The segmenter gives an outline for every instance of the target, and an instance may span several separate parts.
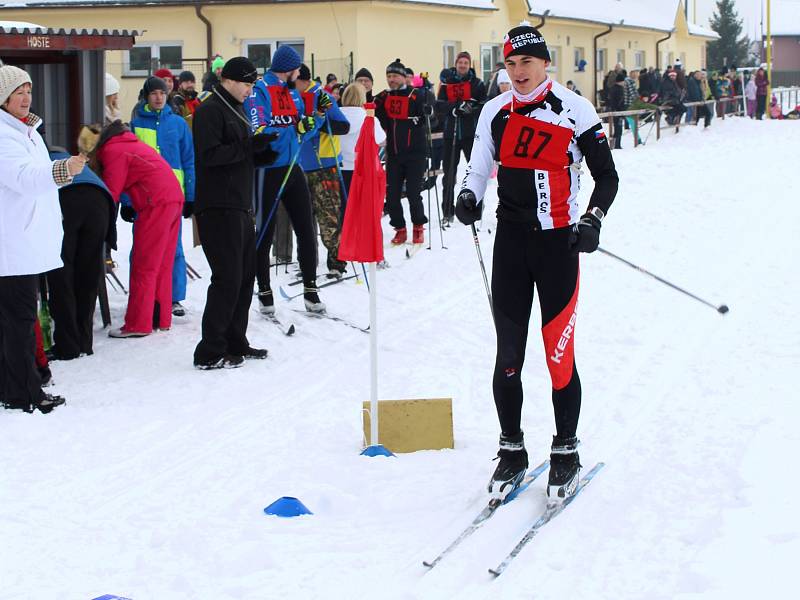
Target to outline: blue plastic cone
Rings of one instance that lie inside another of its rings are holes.
[[[309,514],[313,514],[300,500],[294,497],[281,497],[264,509],[264,513],[268,515],[272,515],[286,518]]]
[[[382,445],[378,444],[366,447],[361,453],[362,456],[374,457],[379,456],[394,457],[395,455],[389,450]]]

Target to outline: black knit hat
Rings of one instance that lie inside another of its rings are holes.
[[[386,69],[386,74],[398,74],[404,77],[406,76],[406,69],[398,57],[395,61],[389,64]]]
[[[306,64],[301,64],[299,68],[299,74],[297,78],[298,80],[307,81],[311,81],[311,73],[309,68]]]
[[[180,73],[178,79],[179,83],[188,82],[196,82],[195,75],[190,71],[184,71]]]
[[[406,66],[405,71],[406,76],[414,76],[414,70]]]
[[[524,25],[511,29],[505,37],[503,50],[505,58],[516,55],[530,56],[542,59],[548,61],[552,61],[544,38],[538,30],[530,26]]]
[[[360,68],[356,73],[354,79],[358,79],[364,77],[369,79],[369,80],[374,82],[374,78],[369,70],[365,68]]]
[[[257,70],[254,64],[246,57],[239,56],[228,60],[222,68],[221,77],[229,80],[247,83],[255,83],[258,78]]]
[[[158,77],[152,76],[147,78],[140,92],[139,99],[146,99],[149,94],[155,91],[160,90],[167,94],[167,87],[165,81]]]

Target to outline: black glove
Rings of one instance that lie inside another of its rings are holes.
[[[569,248],[574,256],[577,256],[579,252],[592,253],[598,248],[601,222],[595,215],[587,212],[580,219],[578,223],[574,224],[570,233],[568,244]]]
[[[136,212],[132,206],[124,204],[120,206],[120,215],[123,220],[130,223],[134,223],[136,216]]]
[[[193,202],[185,201],[183,207],[182,214],[183,218],[190,219],[193,213]]]
[[[319,97],[318,103],[317,105],[318,111],[324,113],[333,106],[333,102],[330,96],[326,93],[322,92]]]
[[[252,138],[251,145],[253,153],[258,154],[262,153],[269,149],[271,143],[277,139],[277,134],[273,133],[256,133]]]
[[[479,203],[474,193],[468,189],[463,189],[458,195],[455,209],[455,213],[460,222],[466,225],[471,225],[481,219],[483,206],[482,202]]]
[[[434,113],[434,109],[433,105],[429,104],[424,104],[423,107],[423,115],[431,117]]]
[[[471,102],[467,101],[462,101],[455,106],[453,113],[457,116],[465,116],[469,115],[473,112],[474,108]]]

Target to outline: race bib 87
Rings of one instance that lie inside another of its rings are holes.
[[[567,151],[573,135],[572,129],[523,116],[512,112],[504,131],[500,149],[500,158],[503,166],[512,168],[546,170],[556,170],[565,168],[569,166]]]
[[[294,116],[298,115],[298,109],[294,102],[288,89],[282,86],[271,86],[267,88],[270,95],[272,115],[277,116]]]

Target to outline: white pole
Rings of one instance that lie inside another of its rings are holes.
[[[377,309],[376,305],[377,289],[376,263],[372,262],[369,269],[370,273],[370,356],[371,370],[370,403],[371,445],[375,446],[379,444],[378,437],[378,379],[377,360],[378,356],[377,347]]]

